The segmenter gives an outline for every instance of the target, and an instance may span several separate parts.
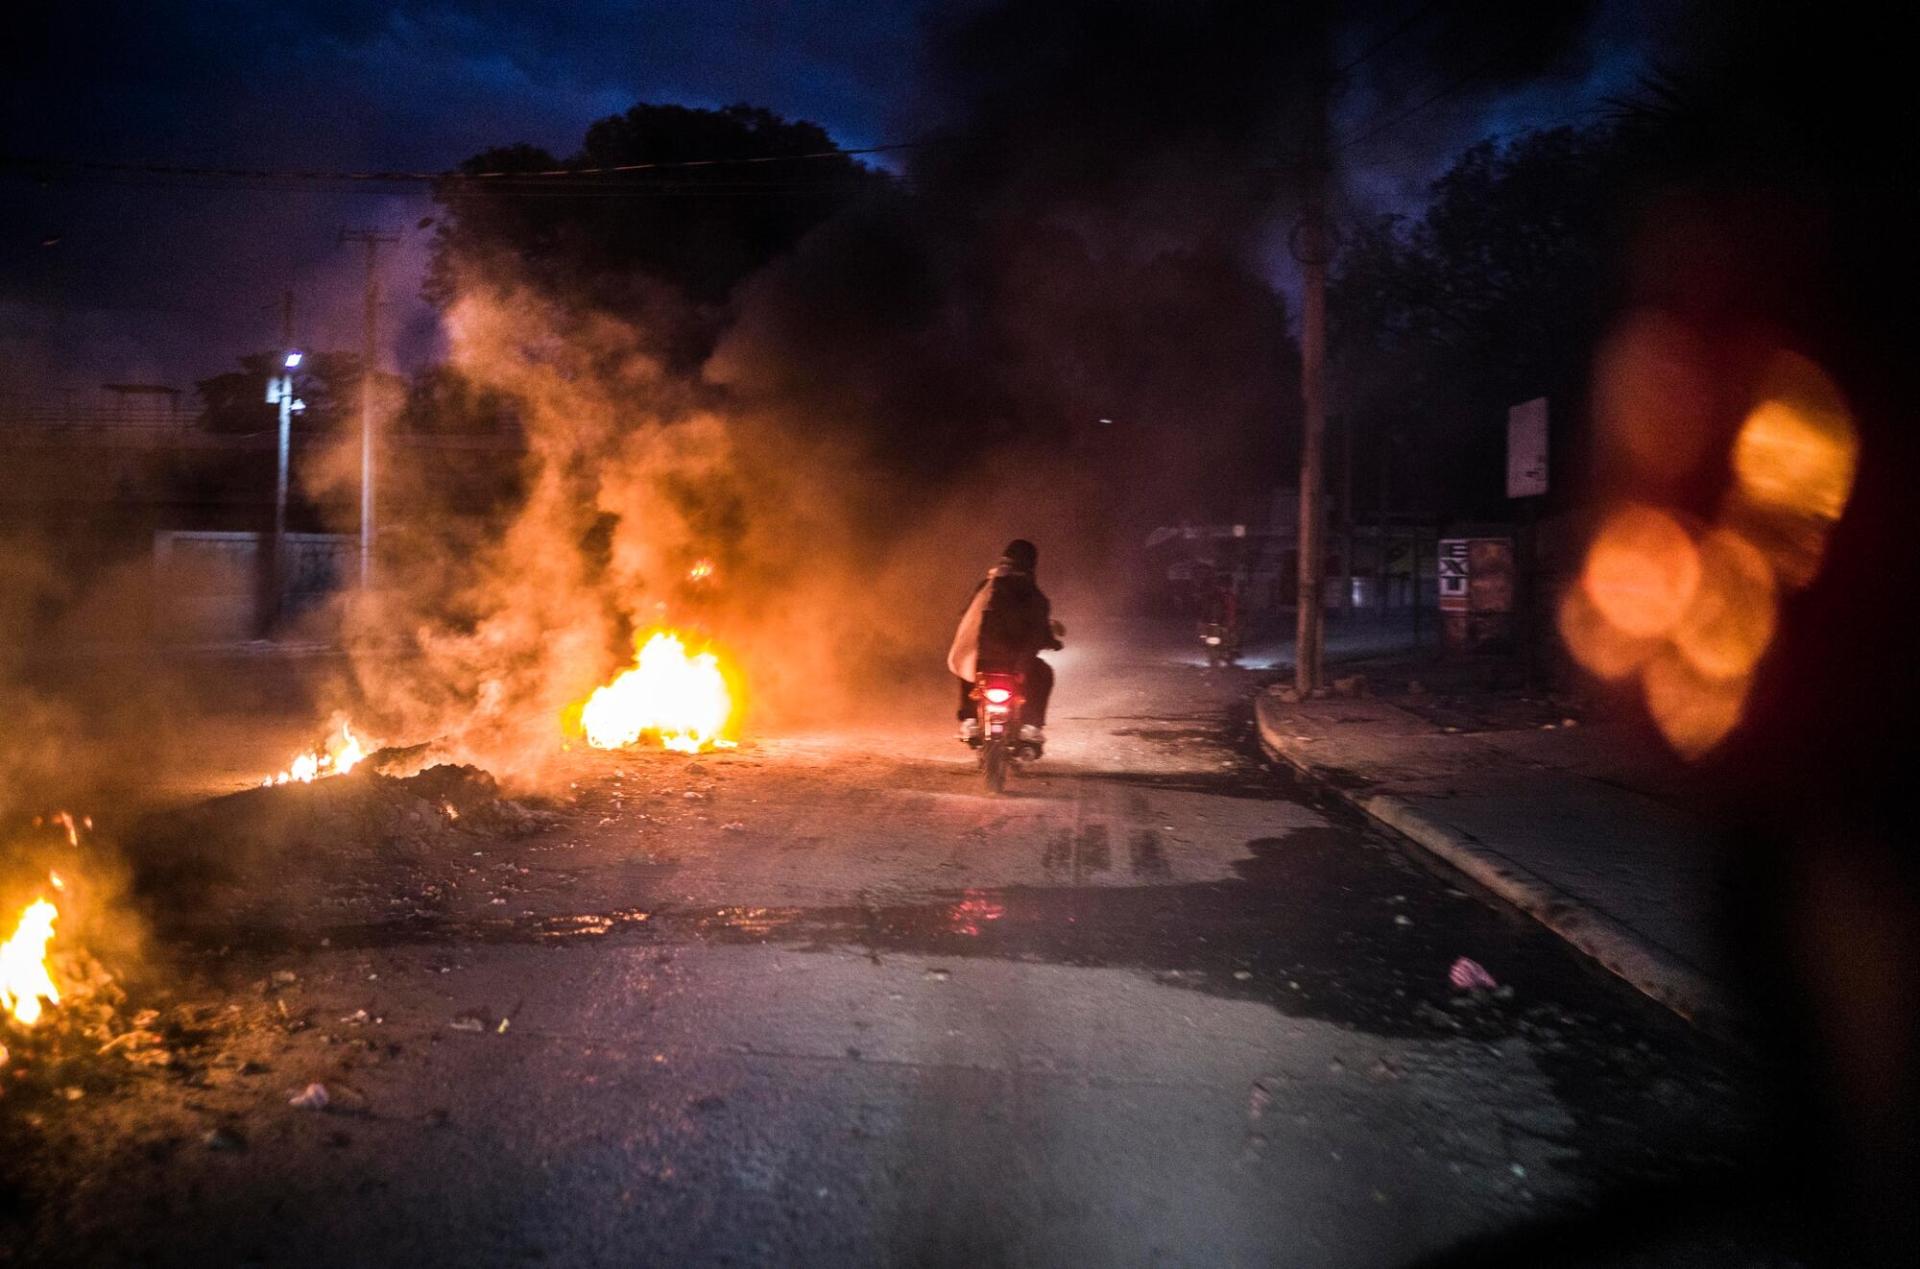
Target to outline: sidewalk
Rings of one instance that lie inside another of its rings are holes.
[[[1552,929],[1600,964],[1682,1015],[1696,1019],[1723,1011],[1710,927],[1715,855],[1709,825],[1686,811],[1686,774],[1654,740],[1612,724],[1583,725],[1545,704],[1472,693],[1443,698],[1415,695],[1386,699],[1324,699],[1291,705],[1270,688],[1255,703],[1260,732],[1267,748],[1376,820],[1424,847]]]

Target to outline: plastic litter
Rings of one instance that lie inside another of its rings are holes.
[[[1464,990],[1493,990],[1499,985],[1487,970],[1476,961],[1463,956],[1459,958],[1451,965],[1448,976],[1450,982],[1454,987]]]
[[[294,1108],[317,1111],[325,1109],[331,1100],[325,1086],[316,1082],[310,1084],[303,1090],[290,1099],[288,1104]]]

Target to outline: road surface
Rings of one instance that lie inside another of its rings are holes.
[[[62,1098],[7,1108],[10,1202],[0,1198],[0,1246],[16,1263],[509,1264],[1253,1264],[1371,1266],[1485,1258],[1506,1238],[1588,1210],[1617,1233],[1615,1198],[1720,1175],[1745,1140],[1738,1063],[1651,1003],[1593,971],[1548,934],[1419,860],[1265,762],[1250,739],[1251,673],[1207,674],[1155,652],[1075,649],[1062,664],[1048,759],[995,800],[940,716],[881,732],[770,736],[694,761],[659,753],[580,754],[556,826],[524,838],[483,839],[344,872],[333,886],[286,885],[271,922],[183,923],[193,937],[155,943],[174,1011],[206,1022],[166,1071],[84,1077]],[[1468,996],[1446,981],[1459,955],[1481,961],[1504,990]],[[314,1083],[329,1090],[325,1110],[288,1105]]]

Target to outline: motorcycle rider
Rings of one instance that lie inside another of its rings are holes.
[[[1202,576],[1203,588],[1202,629],[1204,635],[1209,627],[1217,629],[1223,652],[1230,653],[1238,650],[1240,631],[1241,589],[1238,574],[1230,568],[1215,564],[1208,566]]]
[[[1020,739],[1038,749],[1044,745],[1044,726],[1054,679],[1053,669],[1037,653],[1062,648],[1051,617],[1049,600],[1036,584],[1037,548],[1032,542],[1018,538],[1007,545],[1001,557],[978,586],[959,625],[949,653],[948,666],[959,682],[960,740],[971,744],[979,738],[979,724],[972,694],[975,678],[981,671],[1013,672],[1023,674],[1025,703]]]

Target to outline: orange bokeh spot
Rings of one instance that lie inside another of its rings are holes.
[[[1642,505],[1630,505],[1612,514],[1601,528],[1588,553],[1580,583],[1598,614],[1618,632],[1636,639],[1657,639],[1676,627],[1692,601],[1701,576],[1700,554],[1687,530],[1668,513]]]
[[[1721,680],[1742,678],[1751,674],[1773,637],[1777,608],[1773,571],[1764,552],[1736,533],[1717,527],[1700,542],[1701,578],[1691,603],[1671,634],[1674,645],[1694,670],[1709,678]]]
[[[1673,749],[1686,759],[1699,758],[1719,744],[1741,719],[1751,678],[1715,679],[1703,676],[1680,654],[1668,650],[1647,664],[1642,680],[1648,709],[1656,725]]]
[[[1839,519],[1849,499],[1857,468],[1859,444],[1857,431],[1840,391],[1820,368],[1802,356],[1782,352],[1771,361],[1756,396],[1759,403],[1746,419],[1734,444],[1732,464],[1741,492],[1748,501],[1830,522]]]
[[[1657,310],[1642,310],[1623,323],[1608,339],[1597,358],[1594,386],[1594,407],[1600,438],[1628,458],[1636,479],[1665,479],[1683,476],[1700,462],[1711,442],[1714,395],[1710,359],[1704,340],[1692,326]]]
[[[1626,635],[1604,617],[1588,595],[1584,586],[1575,585],[1568,588],[1562,597],[1558,612],[1558,629],[1569,652],[1582,667],[1603,679],[1617,680],[1632,674],[1658,650],[1659,641]]]
[[[1839,519],[1851,493],[1857,457],[1857,444],[1850,419],[1843,413],[1805,411],[1783,401],[1769,400],[1757,406],[1744,422],[1733,449],[1733,466],[1741,491],[1747,498],[1762,505],[1829,521]]]

